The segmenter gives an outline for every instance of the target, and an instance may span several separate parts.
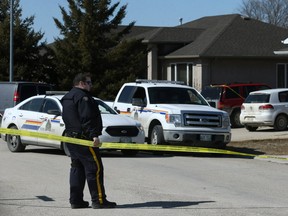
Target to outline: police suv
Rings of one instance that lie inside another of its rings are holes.
[[[61,136],[65,135],[65,126],[61,116],[62,108],[60,101],[63,96],[63,93],[57,95],[53,92],[51,93],[55,95],[40,95],[31,97],[23,101],[12,108],[5,109],[2,120],[2,128],[7,128],[31,131],[57,135]],[[103,124],[102,134],[100,137],[101,142],[134,143],[144,143],[145,137],[141,124],[137,121],[127,117],[118,114],[100,99],[95,98],[95,99],[99,105],[99,109],[101,113]],[[5,134],[1,134],[2,139],[7,142],[8,147],[11,152],[19,152],[24,151],[27,145],[31,145],[46,146],[56,148],[63,149],[67,155],[70,155],[65,143],[59,141],[33,137],[27,136],[20,136]],[[128,155],[135,155],[138,151],[128,150],[122,150],[122,153]]]

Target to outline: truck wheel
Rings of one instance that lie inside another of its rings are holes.
[[[163,144],[165,143],[163,133],[163,129],[161,125],[155,125],[153,129],[152,130],[150,138],[150,144],[154,145]]]
[[[274,123],[274,130],[278,131],[282,131],[287,129],[288,121],[286,116],[284,115],[281,115],[277,116],[277,117]]]
[[[239,109],[235,109],[237,110],[234,110],[230,117],[231,122],[231,126],[234,128],[238,128],[243,127],[243,126],[240,121],[240,115],[241,111]]]
[[[7,145],[10,151],[13,152],[23,152],[25,150],[26,146],[22,144],[20,136],[18,135],[7,134]],[[11,126],[13,127],[10,127],[10,129],[19,129],[15,126]]]

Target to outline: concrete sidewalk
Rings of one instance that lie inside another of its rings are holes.
[[[288,164],[288,155],[266,155],[263,157],[267,157],[265,158],[264,158],[261,156],[258,157],[258,156],[253,159],[256,159],[268,162],[279,163],[284,164]]]

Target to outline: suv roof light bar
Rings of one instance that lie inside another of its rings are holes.
[[[176,84],[185,85],[184,81],[177,81],[161,80],[154,80],[140,79],[136,79],[136,83],[163,83]]]

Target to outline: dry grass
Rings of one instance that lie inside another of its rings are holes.
[[[259,155],[257,154],[277,155],[288,155],[288,139],[273,139],[269,140],[253,140],[237,142],[232,142],[228,144],[226,149],[228,150]]]

